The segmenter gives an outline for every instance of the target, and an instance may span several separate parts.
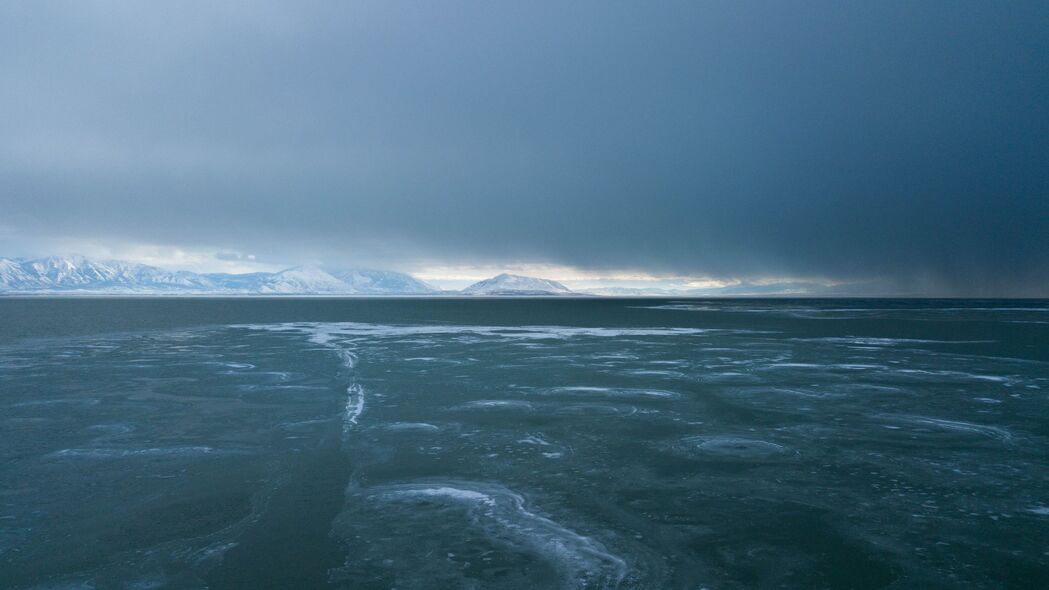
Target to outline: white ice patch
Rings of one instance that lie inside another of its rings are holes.
[[[327,323],[310,322],[263,325],[238,325],[233,328],[305,334],[311,342],[334,350],[340,357],[351,376],[351,383],[347,386],[343,420],[343,434],[345,438],[356,425],[365,407],[365,391],[353,378],[358,358],[347,346],[354,340],[362,338],[416,338],[434,335],[465,335],[514,341],[559,340],[582,337],[607,338],[655,336],[685,336],[722,331],[693,328],[623,328],[548,326],[523,326],[519,327],[452,325],[392,325],[346,322]],[[465,404],[462,408],[495,408],[532,409],[528,402],[513,400],[482,400]],[[605,395],[642,396],[664,398],[678,397],[677,393],[652,390],[606,390]],[[432,361],[431,357],[416,357],[416,360]]]
[[[903,375],[916,376],[919,378],[938,377],[950,379],[980,381],[998,383],[1008,386],[1016,385],[1023,382],[1023,380],[1010,376],[978,374],[961,371],[947,370],[903,369],[897,369],[894,373]]]
[[[237,542],[225,541],[220,541],[203,548],[197,552],[196,557],[198,562],[203,562],[211,560],[221,560],[225,553],[239,545]]]
[[[783,454],[787,449],[782,445],[762,440],[732,436],[697,436],[684,439],[685,446],[705,454],[720,456],[740,458],[759,458]]]
[[[444,486],[439,487],[410,489],[389,492],[389,496],[411,496],[434,497],[444,497],[458,501],[479,502],[489,506],[495,506],[495,500],[489,495],[476,491]]]
[[[919,425],[930,426],[946,430],[975,434],[1007,442],[1013,440],[1013,434],[1002,428],[965,422],[922,416],[890,416],[885,417],[899,421]]]
[[[261,330],[287,332],[302,332],[310,335],[310,341],[321,345],[330,346],[332,341],[340,337],[351,338],[360,337],[393,338],[414,337],[428,335],[470,335],[515,340],[566,339],[578,337],[598,337],[605,338],[651,336],[683,336],[726,331],[722,330],[677,327],[627,328],[581,327],[545,325],[533,326],[481,326],[459,325],[391,325],[348,322],[332,323],[305,323],[262,325],[239,325],[234,327]]]
[[[387,425],[384,429],[397,432],[406,431],[426,431],[435,432],[441,429],[437,426],[429,423],[413,422],[398,422]]]
[[[625,560],[611,553],[597,540],[577,533],[526,508],[524,497],[500,485],[469,482],[440,482],[442,483],[394,485],[376,489],[375,496],[387,502],[436,501],[462,505],[467,512],[469,524],[480,527],[492,540],[514,546],[525,546],[549,562],[560,572],[568,587],[616,587],[627,577],[628,566]]]
[[[904,345],[931,344],[972,344],[993,343],[995,340],[947,340],[879,337],[862,337],[847,336],[841,337],[800,338],[794,339],[799,341],[822,342],[837,344],[873,347],[888,347]]]
[[[631,416],[640,412],[636,406],[628,405],[614,405],[595,403],[575,403],[573,404],[558,404],[551,409],[553,413],[561,415],[586,416]]]
[[[12,407],[22,407],[47,406],[65,404],[91,406],[100,404],[100,400],[93,398],[81,398],[79,399],[59,399],[37,400],[32,400],[13,404]]]
[[[363,389],[358,383],[353,383],[347,389],[347,398],[344,411],[344,434],[348,434],[351,429],[358,424],[358,418],[364,410],[365,398]]]
[[[547,389],[538,392],[544,395],[574,395],[629,398],[640,397],[667,399],[676,399],[680,397],[679,393],[663,390],[631,388],[614,388],[591,386],[567,386]]]
[[[209,446],[185,446],[183,447],[162,447],[139,449],[93,448],[77,448],[65,449],[52,453],[51,457],[64,458],[101,459],[111,459],[145,457],[168,457],[209,455],[223,453],[229,453],[229,451],[219,451]]]
[[[525,444],[545,446],[551,446],[553,445],[540,435],[536,435],[532,434],[527,436],[524,438],[516,441],[521,444]]]
[[[460,408],[475,409],[508,409],[533,410],[532,404],[526,401],[516,400],[475,400],[459,406]]]
[[[350,382],[346,389],[346,399],[343,412],[343,438],[347,437],[352,429],[358,424],[358,420],[365,408],[365,392],[362,386],[354,380],[358,359],[357,355],[347,347],[349,343],[339,337],[343,335],[337,327],[340,324],[314,323],[236,326],[244,328],[283,332],[302,333],[307,334],[310,342],[329,348],[335,351],[349,375]]]

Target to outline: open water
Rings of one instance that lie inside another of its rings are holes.
[[[7,299],[0,299],[0,587],[25,589],[270,588],[1043,588],[1049,586],[1049,301],[521,299]]]

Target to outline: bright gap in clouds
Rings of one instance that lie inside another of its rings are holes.
[[[613,287],[639,289],[717,289],[742,283],[737,279],[719,279],[707,277],[677,276],[673,275],[663,276],[634,271],[592,271],[568,266],[544,264],[489,264],[485,265],[462,265],[428,266],[407,270],[414,276],[435,286],[445,289],[460,289],[481,280],[504,273],[551,279],[562,283],[571,290],[580,291]]]

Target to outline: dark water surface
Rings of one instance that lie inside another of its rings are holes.
[[[1049,579],[1049,301],[809,300],[688,300],[0,299],[0,588],[1045,588]]]

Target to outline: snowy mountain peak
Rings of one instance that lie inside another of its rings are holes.
[[[463,290],[464,294],[479,295],[563,295],[572,294],[572,291],[557,281],[546,279],[504,273],[497,276],[477,282]]]
[[[430,285],[407,274],[397,272],[367,269],[343,269],[329,271],[331,275],[351,286],[357,293],[368,294],[396,293],[407,294],[423,294],[434,293],[438,290]]]
[[[338,293],[356,293],[348,285],[324,271],[315,267],[294,267],[271,275],[259,284],[258,291],[262,293],[287,294],[304,293],[321,293],[325,294]]]

